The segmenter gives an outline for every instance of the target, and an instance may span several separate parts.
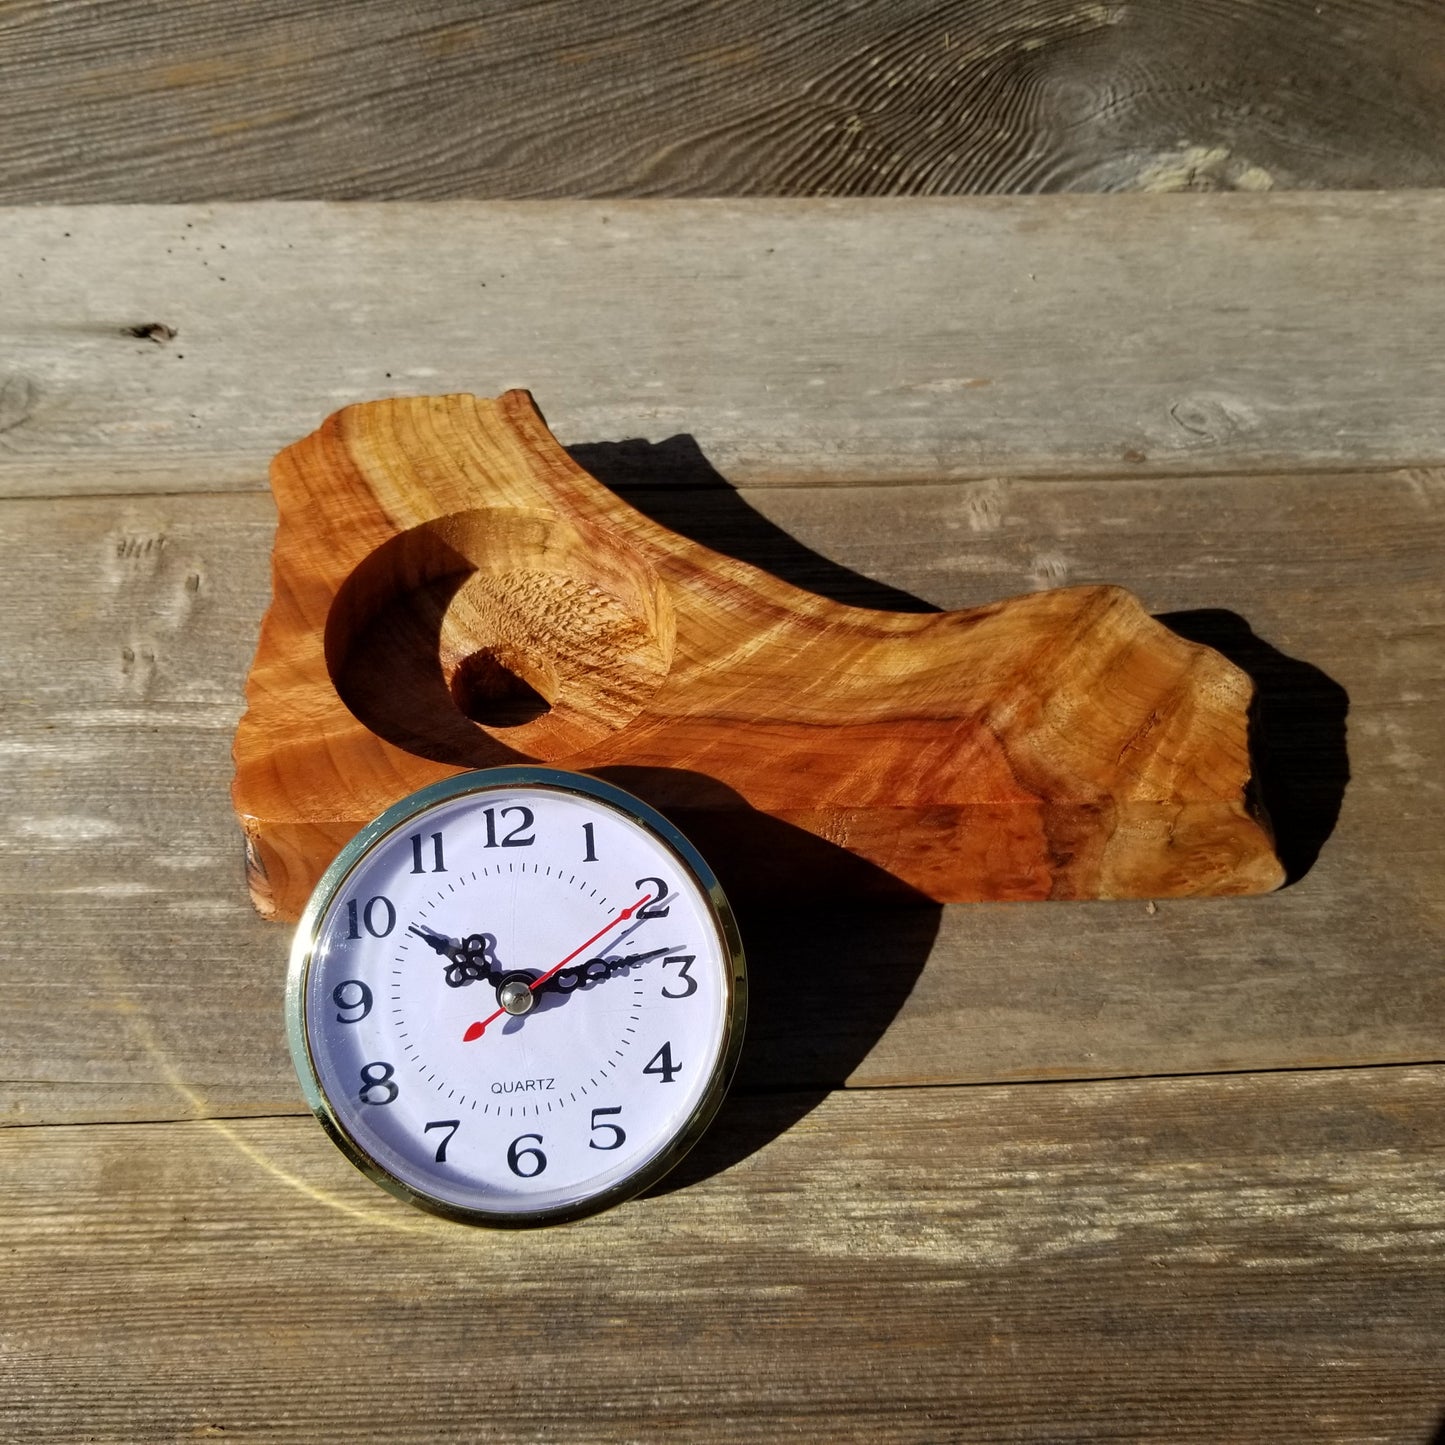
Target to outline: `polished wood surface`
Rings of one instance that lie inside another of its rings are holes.
[[[364,403],[342,411],[276,457],[270,476],[279,511],[272,590],[235,743],[234,804],[245,835],[252,898],[265,916],[295,921],[324,871],[353,834],[402,797],[465,768],[540,761],[618,781],[667,814],[703,850],[731,896],[944,902],[1239,895],[1270,891],[1285,879],[1260,803],[1247,721],[1256,690],[1243,668],[1156,623],[1126,589],[1106,585],[1042,591],[959,612],[906,613],[849,607],[806,592],[658,525],[599,484],[560,447],[525,391],[496,398],[426,397]]]
[[[5,1270],[0,1290],[0,1434],[27,1439],[773,1439],[783,1430],[842,1440],[1430,1441],[1445,1415],[1445,1156],[1440,1135],[1445,855],[1445,469],[1429,318],[1445,313],[1435,196],[1122,200],[1117,243],[1169,296],[1167,319],[1106,278],[1104,201],[903,203],[889,213],[681,206],[635,223],[657,299],[649,321],[602,236],[617,212],[296,208],[0,212],[8,256],[28,286],[0,288],[0,850]],[[1289,886],[1257,898],[881,907],[757,906],[744,918],[755,987],[749,1042],[726,1114],[666,1192],[586,1223],[519,1239],[457,1230],[407,1211],[354,1174],[303,1110],[280,1024],[288,930],[254,915],[228,789],[245,679],[269,599],[276,512],[265,479],[273,453],[397,371],[433,365],[436,377],[395,376],[396,391],[492,391],[528,379],[577,463],[661,527],[833,602],[904,615],[1113,580],[1180,635],[1218,649],[1255,681],[1264,747],[1260,772]],[[1042,291],[975,288],[967,337],[946,334],[960,269],[882,268],[888,249],[945,251],[948,238],[981,265],[1027,248]],[[868,305],[828,310],[801,265],[760,302],[751,226],[810,243],[845,280],[871,279]],[[522,260],[551,277],[586,331],[553,329],[533,291],[487,295]],[[1185,434],[1166,402],[1205,394],[1257,423]],[[1103,380],[1082,369],[1086,334],[1131,339]],[[868,398],[870,371],[911,387],[912,420],[886,431],[897,398]],[[636,398],[663,377],[704,423]],[[710,294],[706,347],[669,340]],[[178,330],[161,341],[120,332],[156,320]],[[566,399],[591,367],[596,409]],[[522,1376],[497,1368],[498,1347],[532,1361]],[[1006,366],[974,369],[969,348],[987,344]],[[993,388],[923,384],[991,374]]]

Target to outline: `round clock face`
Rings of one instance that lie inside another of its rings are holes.
[[[293,1056],[310,1104],[350,1159],[391,1191],[449,1216],[498,1225],[542,1224],[585,1214],[630,1196],[662,1175],[696,1139],[720,1102],[741,1045],[746,981],[735,926],[716,881],[697,853],[658,813],[620,790],[588,777],[539,767],[494,769],[449,779],[398,804],[354,838],[323,877],[298,928],[288,984],[288,1019]]]

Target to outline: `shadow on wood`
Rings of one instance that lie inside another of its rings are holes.
[[[934,614],[943,610],[905,591],[856,572],[812,550],[751,507],[724,476],[715,469],[691,434],[678,434],[655,444],[639,439],[578,445],[568,449],[569,455],[591,475],[653,521],[709,549],[742,561],[804,590],[846,605],[900,613]]]
[[[892,1022],[916,983],[936,939],[942,910],[864,859],[754,808],[710,778],[670,776],[665,769],[613,768],[598,774],[660,807],[680,793],[698,797],[706,804],[692,812],[672,806],[666,811],[710,860],[734,906],[748,961],[749,1017],[738,1071],[718,1119],[683,1162],[651,1192],[664,1193],[700,1181],[741,1161],[787,1130],[855,1072]]]
[[[1277,853],[1285,867],[1287,885],[1297,882],[1312,868],[1337,821],[1350,774],[1346,741],[1349,698],[1343,687],[1314,665],[1289,657],[1256,635],[1243,617],[1225,609],[1204,609],[1159,615],[1158,620],[1182,636],[1214,648],[1248,673],[1257,688],[1250,723],[1254,740],[1255,781],[1263,807],[1273,823]]]
[[[791,907],[751,903],[737,910],[748,958],[750,1009],[748,1028],[737,1075],[716,1121],[686,1158],[650,1192],[656,1195],[691,1185],[739,1163],[795,1125],[854,1073],[901,1009],[928,958],[937,934],[942,909],[925,901],[913,906],[828,906],[812,903]]]

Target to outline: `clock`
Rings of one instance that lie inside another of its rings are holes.
[[[291,955],[286,1002],[290,1049],[306,1099],[342,1152],[379,1185],[415,1204],[454,1219],[494,1226],[541,1225],[575,1218],[620,1202],[660,1179],[698,1139],[722,1101],[741,1047],[746,1007],[745,963],[735,921],[712,870],[679,831],[644,802],[601,780],[552,768],[521,766],[465,773],[421,790],[387,810],[349,843],[323,875],[300,921]]]

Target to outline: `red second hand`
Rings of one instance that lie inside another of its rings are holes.
[[[557,973],[573,959],[590,947],[620,923],[633,917],[637,910],[653,900],[650,894],[645,896],[622,911],[603,928],[529,985],[530,990],[535,993],[536,989]],[[487,1026],[503,1015],[507,1011],[500,1008],[484,1019],[473,1023],[464,1031],[463,1042],[470,1042],[482,1036]]]

